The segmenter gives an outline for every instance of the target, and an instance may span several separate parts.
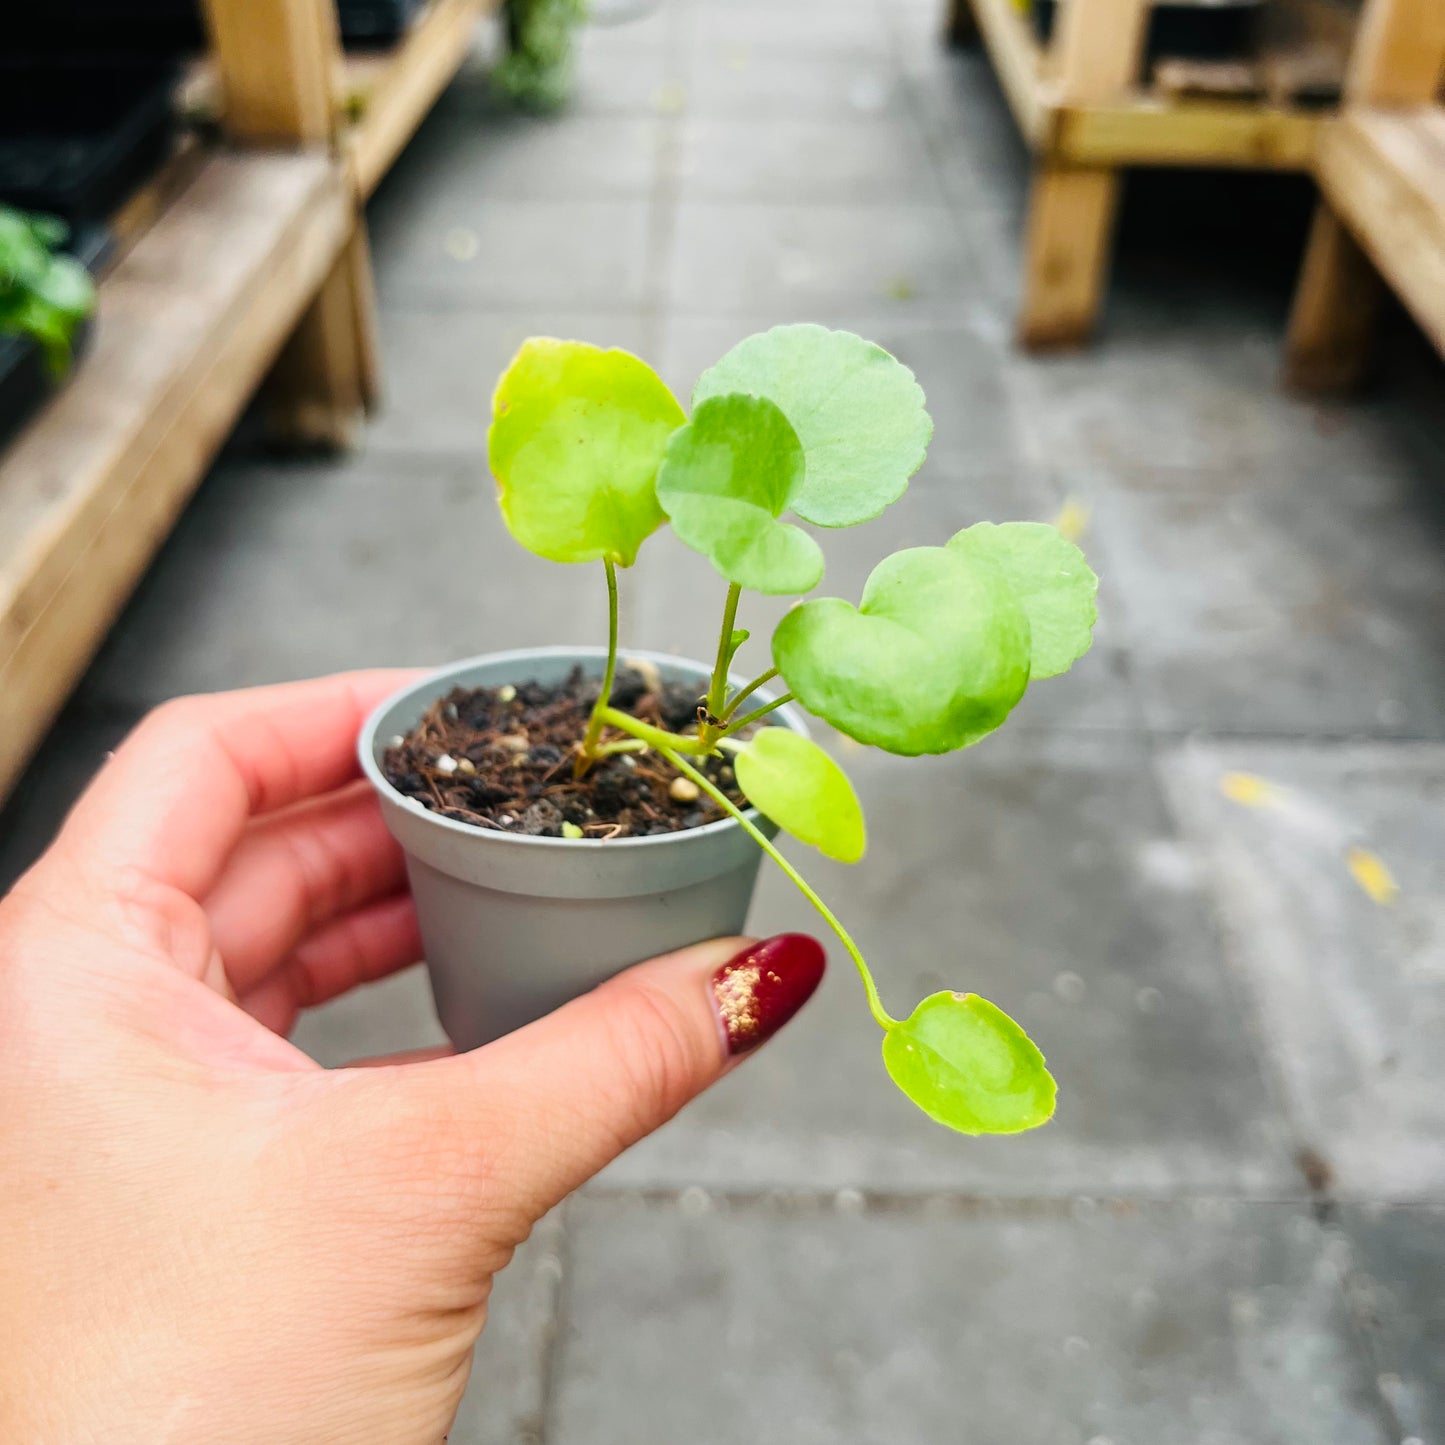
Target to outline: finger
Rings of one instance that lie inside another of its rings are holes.
[[[365,1069],[404,1067],[454,1057],[457,1051],[449,1045],[439,1045],[355,1060],[347,1064],[346,1068]]]
[[[826,960],[820,943],[804,934],[784,934],[760,943],[731,939],[698,945],[630,969],[548,1017],[475,1052],[409,1070],[398,1077],[402,1085],[434,1093],[432,1116],[451,1136],[437,1141],[451,1160],[472,1160],[475,1177],[494,1192],[497,1179],[505,1180],[509,1201],[534,1220],[635,1142],[654,1130],[790,1019],[813,993],[822,978]]]
[[[403,893],[368,905],[328,923],[298,945],[281,965],[240,997],[241,1006],[256,1019],[277,1032],[288,1033],[301,1010],[323,1004],[363,984],[375,982],[419,961],[423,951],[415,910],[410,895]]]
[[[417,675],[410,671],[371,671],[228,693],[180,698],[151,713],[120,747],[79,802],[57,841],[57,856],[80,864],[102,882],[135,870],[151,881],[168,884],[198,899],[209,890],[251,817],[336,789],[359,775],[355,752],[358,731],[374,705]]]
[[[216,883],[204,899],[205,913],[232,987],[238,995],[246,994],[323,924],[372,900],[399,892],[405,881],[404,856],[383,823],[375,796],[365,784],[356,784],[331,795],[257,819],[247,828]]]

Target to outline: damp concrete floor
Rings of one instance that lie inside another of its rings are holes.
[[[966,754],[918,762],[846,752],[870,819],[872,856],[858,873],[815,862],[816,881],[842,903],[896,1008],[945,984],[973,988],[1012,1010],[1044,1047],[1062,1087],[1057,1121],[1017,1140],[967,1141],[928,1124],[887,1086],[855,978],[842,966],[779,1041],[549,1218],[502,1278],[452,1445],[1393,1445],[1445,1443],[1445,373],[1404,325],[1388,326],[1381,384],[1359,401],[1302,402],[1275,384],[1300,214],[1282,216],[1280,254],[1260,260],[1253,227],[1273,198],[1240,182],[1195,224],[1141,179],[1099,344],[1067,358],[1029,359],[1010,346],[1027,163],[983,59],[941,49],[933,0],[667,0],[641,17],[586,33],[574,103],[556,118],[521,117],[490,100],[484,42],[376,198],[372,222],[388,400],[352,456],[280,460],[237,442],[206,481],[0,820],[0,883],[34,856],[107,748],[145,709],[170,696],[379,663],[435,662],[495,648],[599,639],[599,578],[525,555],[499,525],[483,454],[490,381],[526,334],[564,334],[641,351],[684,397],[697,373],[742,335],[782,320],[814,319],[866,333],[912,365],[929,395],[937,440],[907,497],[874,525],[829,537],[829,586],[853,598],[874,559],[984,518],[1067,518],[1103,578],[1097,647],[1072,674],[1032,692],[1003,732]],[[703,653],[719,601],[675,542],[660,536],[624,580],[627,644]],[[413,970],[309,1016],[296,1039],[325,1063],[438,1040],[422,972]],[[766,871],[751,922],[759,933],[810,926],[807,908]]]

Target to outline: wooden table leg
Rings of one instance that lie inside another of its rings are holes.
[[[1121,183],[1118,170],[1071,169],[1042,166],[1036,171],[1032,187],[1025,245],[1024,295],[1018,325],[1018,339],[1023,346],[1037,350],[1074,348],[1089,341],[1103,301]]]
[[[1357,386],[1368,368],[1374,326],[1382,285],[1374,266],[1340,219],[1322,201],[1316,211],[1290,318],[1285,351],[1284,384],[1303,391],[1342,392]]]
[[[266,419],[269,432],[280,443],[308,449],[338,450],[351,446],[363,414],[373,409],[379,397],[379,368],[375,329],[371,269],[364,227],[361,223],[283,351],[266,383]]]
[[[976,46],[982,38],[969,0],[948,0],[942,40],[952,48],[966,48]]]
[[[223,98],[223,125],[230,138],[249,145],[292,146],[300,143],[336,148],[342,121],[340,82],[342,52],[334,0],[206,0],[205,9]],[[364,411],[374,402],[378,387],[371,270],[363,222],[358,216],[356,232],[284,350],[268,382],[268,419],[279,440],[310,446],[347,446]]]
[[[1032,183],[1025,247],[1024,295],[1017,333],[1022,345],[1036,349],[1075,347],[1091,336],[1104,294],[1122,178],[1118,169],[1061,166],[1051,159],[1046,146]],[[1061,5],[1046,62],[1062,104],[1090,104],[1109,100],[1135,85],[1141,65],[1148,8],[1146,0],[1069,0]]]

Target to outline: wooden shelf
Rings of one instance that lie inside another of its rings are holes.
[[[1055,74],[1057,65],[1035,36],[1028,17],[1010,0],[972,0],[974,16],[1024,140],[1044,159],[1072,166],[1147,166],[1236,167],[1288,170],[1308,170],[1323,112],[1315,108],[1272,105],[1255,100],[1177,98],[1156,90],[1124,87],[1105,100],[1068,100]],[[1307,7],[1299,4],[1294,11],[1308,31],[1300,44],[1339,44],[1339,11],[1326,0],[1316,0]]]
[[[948,36],[961,44],[977,36],[986,47],[1008,104],[1036,162],[1023,259],[1024,281],[1018,331],[1020,343],[1034,349],[1078,347],[1092,332],[1105,293],[1121,174],[1128,167],[1242,168],[1285,172],[1310,170],[1326,108],[1300,103],[1292,97],[1327,92],[1343,78],[1351,18],[1335,0],[1269,0],[1270,33],[1258,59],[1229,66],[1164,66],[1171,84],[1139,85],[1150,0],[1059,0],[1050,43],[1041,45],[1027,16],[1013,0],[949,0]]]
[[[1367,255],[1439,350],[1445,355],[1445,108],[1433,105],[1397,110],[1354,108],[1324,130],[1320,142],[1317,175],[1327,203],[1358,240]]]
[[[195,171],[100,285],[94,345],[70,381],[0,460],[0,797],[13,782],[215,454],[354,233],[355,202],[347,176],[333,158],[314,154],[216,154],[187,161]]]
[[[1300,390],[1340,392],[1354,387],[1367,371],[1381,279],[1394,289],[1439,350],[1445,355],[1445,107],[1441,90],[1445,64],[1445,4],[1438,0],[1365,0],[1351,56],[1342,113],[1321,130],[1316,168],[1321,194],[1292,307],[1285,353],[1284,380]]]
[[[390,51],[348,54],[346,64],[346,109],[353,121],[344,139],[361,197],[369,197],[468,55],[478,21],[498,8],[502,0],[433,0],[400,43]]]

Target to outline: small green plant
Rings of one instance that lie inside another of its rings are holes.
[[[0,205],[0,334],[27,335],[39,343],[52,376],[63,376],[71,364],[74,332],[95,305],[94,287],[86,270],[76,260],[56,252],[69,234],[64,223],[50,217],[25,213]]]
[[[1061,674],[1090,647],[1098,583],[1080,551],[1051,526],[1035,522],[977,523],[938,545],[901,550],[876,565],[857,606],[836,597],[803,601],[788,612],[771,637],[773,666],[736,690],[729,687],[729,663],[749,634],[737,625],[742,593],[805,594],[821,582],[825,559],[816,538],[787,517],[827,529],[867,523],[900,498],[925,455],[933,429],[914,375],[887,352],[857,336],[812,325],[789,325],[745,339],[704,374],[694,389],[690,418],[658,376],[634,355],[575,342],[535,337],[524,344],[495,389],[488,450],[506,525],[527,549],[559,563],[603,563],[609,603],[609,650],[601,691],[574,762],[579,776],[608,754],[652,749],[734,818],[815,906],[855,961],[873,1017],[882,1029],[884,1065],[901,1090],[936,1121],[968,1134],[1012,1133],[1042,1125],[1053,1113],[1056,1087],[1039,1050],[1009,1016],[974,994],[936,992],[900,1021],[886,1012],[868,964],[839,920],[761,831],[693,763],[703,755],[726,753],[745,798],[777,825],[835,860],[856,863],[865,853],[865,824],[856,792],[837,762],[814,742],[783,728],[750,726],[791,700],[855,740],[907,757],[969,747],[1001,725],[1031,681]],[[618,574],[664,521],[727,582],[714,668],[695,732],[673,734],[610,706],[618,649]],[[787,689],[771,701],[748,707],[760,689],[779,677]]]
[[[573,62],[574,29],[586,19],[587,0],[507,0],[504,13],[508,50],[493,72],[493,81],[502,93],[524,106],[543,111],[557,109],[566,99],[570,88]]]

